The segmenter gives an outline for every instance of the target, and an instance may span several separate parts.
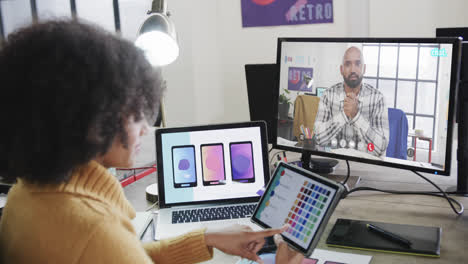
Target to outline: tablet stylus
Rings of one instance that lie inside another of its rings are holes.
[[[383,229],[380,227],[370,224],[366,224],[366,228],[367,227],[369,231],[375,232],[375,233],[380,235],[392,241],[400,243],[405,245],[408,247],[410,247],[412,243],[412,242],[400,236]]]

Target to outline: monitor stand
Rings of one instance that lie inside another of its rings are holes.
[[[335,159],[321,158],[311,158],[311,153],[307,151],[303,151],[301,157],[302,168],[306,169],[313,172],[321,175],[331,180],[338,182],[342,182],[346,179],[346,175],[334,175],[336,174],[331,175],[337,165],[338,165],[339,161]],[[348,190],[354,188],[358,184],[360,180],[360,176],[350,176],[346,183]]]
[[[338,165],[339,161],[334,159],[320,158],[316,158],[312,159],[311,157],[311,153],[306,151],[302,152],[301,159],[302,166],[303,168],[316,173],[321,174],[327,174],[332,173],[337,165]]]

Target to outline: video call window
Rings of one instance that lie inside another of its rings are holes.
[[[372,44],[364,43],[362,48],[367,68],[363,81],[370,84],[380,90],[384,95],[387,106],[400,109],[405,113],[408,120],[408,126],[410,130],[418,129],[422,129],[425,135],[431,136],[433,140],[432,151],[437,145],[437,139],[436,130],[433,129],[436,125],[438,98],[437,94],[438,90],[438,77],[440,73],[440,60],[441,56],[435,56],[434,51],[442,50],[440,45],[436,44],[384,43],[378,43]],[[429,149],[429,145],[428,141],[418,142],[418,148],[423,149]],[[408,146],[414,147],[414,142],[412,137],[408,135]]]
[[[293,102],[293,108],[287,111],[285,100],[278,100],[276,144],[280,147],[297,151],[304,150],[332,157],[336,155],[366,160],[392,166],[407,166],[447,173],[451,149],[451,140],[454,99],[458,54],[456,39],[358,39],[279,38],[277,63],[279,67],[279,99],[286,96]]]

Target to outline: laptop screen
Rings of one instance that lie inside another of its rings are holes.
[[[266,124],[261,121],[229,124],[160,129],[156,130],[156,140],[158,180],[158,187],[160,198],[160,208],[187,204],[250,201],[257,201],[260,196],[257,192],[269,182],[267,141],[266,132]]]

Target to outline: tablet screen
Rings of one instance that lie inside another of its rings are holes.
[[[287,231],[282,234],[285,239],[296,247],[307,252],[315,237],[320,235],[320,225],[326,223],[337,202],[335,199],[341,187],[335,183],[329,182],[320,176],[316,176],[309,172],[282,163],[275,172],[261,200],[253,217],[267,227],[278,228],[286,224],[290,225]]]

